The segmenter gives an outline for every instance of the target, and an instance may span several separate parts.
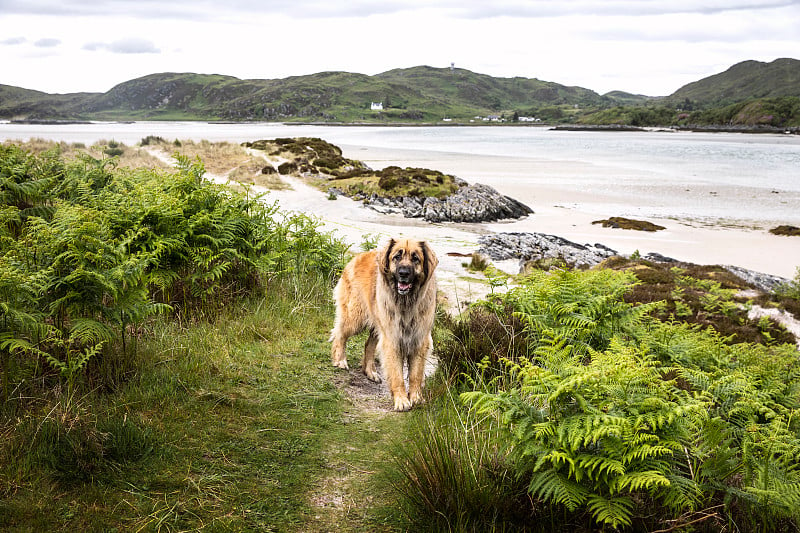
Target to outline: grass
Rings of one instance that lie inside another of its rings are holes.
[[[107,158],[117,154],[120,167],[137,168],[157,168],[164,169],[173,168],[170,164],[148,152],[145,146],[160,150],[166,156],[177,154],[185,155],[190,159],[201,158],[208,173],[225,176],[232,181],[243,184],[263,187],[274,190],[290,188],[277,174],[266,174],[261,171],[267,163],[262,157],[252,155],[243,147],[235,143],[185,140],[174,142],[167,141],[162,138],[145,137],[139,145],[133,147],[111,140],[100,140],[95,145],[88,147],[82,143],[68,143],[35,138],[25,142],[13,141],[13,143],[34,154],[39,154],[49,150],[57,150],[66,159],[72,159],[83,153],[98,159]]]
[[[220,142],[181,140],[179,147],[172,143],[162,143],[158,145],[169,154],[179,153],[193,159],[198,157],[203,161],[206,171],[215,174],[223,175],[232,169],[251,163],[252,157],[243,147],[237,144],[224,141]]]
[[[8,141],[34,154],[40,154],[49,150],[57,150],[65,160],[73,159],[82,154],[87,154],[96,159],[106,159],[111,157],[110,150],[118,150],[112,154],[118,156],[119,166],[134,168],[155,168],[166,169],[170,166],[140,147],[131,147],[113,140],[101,140],[89,147],[82,143],[68,143],[61,141],[54,141],[37,138],[33,138],[28,141]]]
[[[372,531],[390,528],[390,516],[373,513],[377,493],[370,476],[376,461],[386,460],[387,444],[407,419],[379,408],[369,412],[354,407],[341,387],[350,377],[336,372],[330,364],[327,337],[333,316],[329,299],[329,286],[304,284],[290,290],[279,288],[265,299],[245,303],[210,323],[183,324],[159,322],[149,325],[152,341],[140,341],[135,377],[110,394],[89,390],[64,409],[65,399],[55,394],[21,417],[4,420],[0,433],[0,528],[5,531],[114,530],[186,531],[191,530],[324,531],[335,526],[342,531]],[[60,457],[60,464],[46,458]]]

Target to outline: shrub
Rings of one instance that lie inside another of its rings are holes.
[[[342,166],[345,166],[346,162],[340,158],[336,159],[332,158],[317,157],[314,161],[315,166],[330,169],[336,169]]]
[[[505,358],[514,360],[531,355],[530,346],[521,321],[514,315],[513,308],[493,303],[489,308],[479,305],[472,306],[463,317],[453,317],[449,315],[442,316],[442,326],[451,333],[441,342],[436,344],[435,353],[442,372],[447,376],[449,381],[463,382],[466,376],[476,376],[479,363],[483,365],[482,375],[488,380],[502,370],[498,363]]]
[[[378,181],[378,186],[383,190],[389,191],[393,189],[398,186],[398,180],[394,176],[388,175],[390,176],[381,176]]]
[[[278,173],[285,175],[296,173],[298,170],[297,164],[290,162],[284,162],[278,166]]]
[[[165,144],[168,142],[160,136],[149,135],[141,139],[140,144],[142,146]]]
[[[107,146],[103,149],[103,153],[111,157],[120,156],[124,154],[124,145],[115,141],[111,140],[112,141],[108,141]]]

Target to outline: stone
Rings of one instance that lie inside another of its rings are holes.
[[[772,292],[781,285],[787,284],[791,280],[781,277],[754,271],[731,265],[722,265],[727,270],[758,289],[767,292]]]
[[[399,197],[386,197],[373,194],[365,200],[364,205],[381,213],[401,213],[407,218],[422,218],[430,222],[491,222],[504,219],[513,219],[525,217],[533,212],[529,207],[514,199],[501,194],[493,188],[482,184],[461,186],[457,192],[443,199],[411,196]]]
[[[579,244],[557,236],[538,233],[499,233],[479,237],[478,242],[480,246],[478,251],[489,256],[493,260],[519,259],[521,268],[527,261],[535,261],[548,258],[559,258],[571,266],[580,268],[593,266],[612,256],[619,255],[616,251],[601,244]]]

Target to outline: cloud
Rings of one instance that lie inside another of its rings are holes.
[[[0,45],[16,45],[21,44],[27,41],[24,37],[14,37],[12,38],[5,39],[1,41],[0,40]]]
[[[83,49],[91,51],[108,51],[112,53],[123,54],[140,54],[159,53],[162,51],[154,45],[151,41],[139,38],[127,38],[125,39],[117,40],[110,43],[96,42],[88,43],[83,46]]]
[[[610,0],[606,1],[588,0],[539,0],[535,1],[501,0],[489,3],[477,1],[452,1],[439,2],[439,5],[446,5],[466,18],[481,18],[507,16],[530,18],[546,18],[572,16],[653,16],[675,14],[698,14],[709,15],[733,11],[753,11],[768,10],[796,6],[795,0],[708,0],[701,2],[694,0]]]
[[[59,39],[51,38],[43,38],[34,42],[34,46],[42,48],[50,48],[55,47],[61,44],[61,42]]]
[[[332,2],[328,0],[227,0],[222,8],[215,2],[188,0],[104,0],[97,2],[82,0],[0,0],[0,11],[10,14],[117,17],[122,16],[147,19],[215,20],[232,17],[239,18],[260,15],[280,15],[302,18],[354,18],[429,10],[436,11],[448,17],[472,19],[501,17],[542,18],[581,16],[647,16],[671,14],[694,14],[711,15],[728,12],[771,10],[797,6],[796,0],[539,0],[441,0],[351,0],[347,2]]]

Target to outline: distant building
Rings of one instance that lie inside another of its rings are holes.
[[[519,122],[532,122],[536,123],[541,122],[541,119],[534,117],[519,116],[518,118]]]
[[[383,109],[383,103],[381,102],[371,102],[371,110],[376,111],[382,111]]]

